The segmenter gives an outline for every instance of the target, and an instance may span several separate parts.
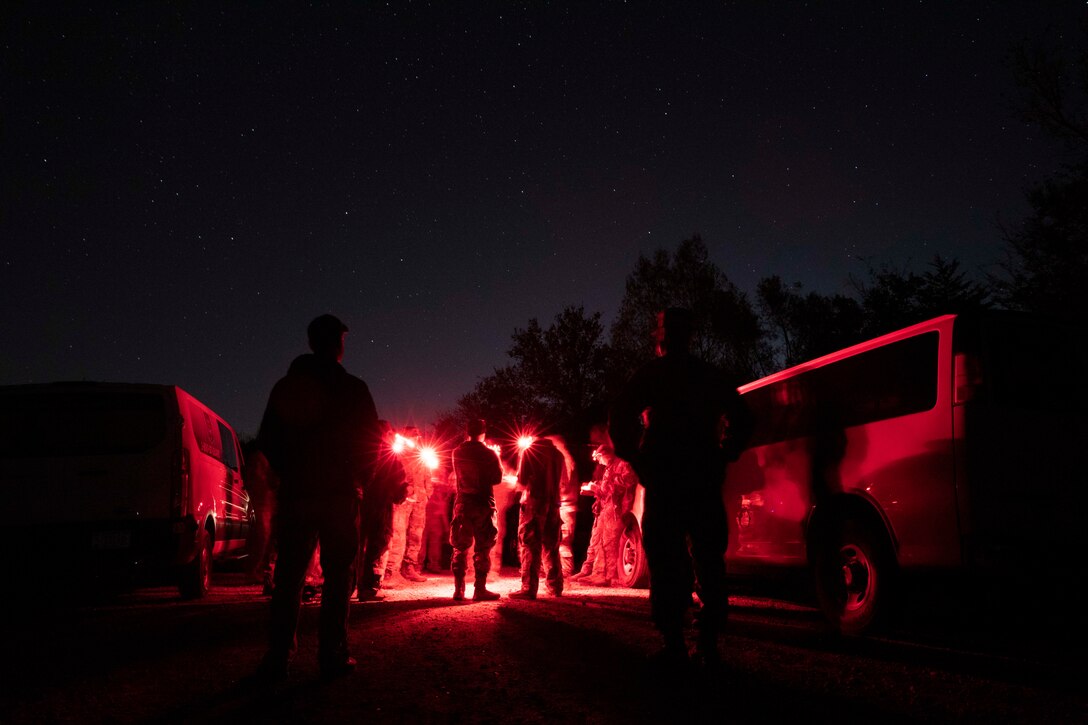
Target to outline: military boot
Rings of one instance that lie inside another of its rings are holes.
[[[491,601],[499,599],[501,596],[499,593],[490,591],[486,589],[486,580],[482,579],[477,579],[475,582],[473,600],[478,601]]]
[[[465,597],[465,581],[464,576],[455,576],[454,582],[455,586],[453,596],[453,601],[463,601]]]
[[[413,565],[407,565],[402,567],[401,572],[401,576],[409,582],[418,583],[428,582],[428,578],[421,575],[418,568]]]

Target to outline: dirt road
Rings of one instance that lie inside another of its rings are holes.
[[[845,644],[826,636],[814,611],[777,600],[734,596],[731,625],[723,642],[727,660],[720,671],[664,678],[644,662],[659,643],[649,623],[646,591],[572,587],[563,598],[454,604],[451,576],[391,593],[386,601],[352,605],[349,636],[360,670],[331,684],[319,681],[316,663],[317,605],[304,608],[299,652],[286,683],[262,688],[248,680],[263,653],[268,602],[238,574],[220,575],[211,597],[199,602],[181,602],[170,588],[143,589],[97,606],[36,607],[7,617],[4,637],[7,676],[0,701],[0,721],[7,723],[71,722],[298,722],[607,723],[676,722],[701,714],[728,722],[1088,722],[1088,700],[1083,693],[1084,665],[1069,670],[1056,649],[1053,658],[982,653],[894,639]],[[492,587],[504,593],[517,587],[510,569]]]

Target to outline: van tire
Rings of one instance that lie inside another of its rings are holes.
[[[619,586],[630,588],[643,588],[648,585],[649,571],[640,528],[637,521],[632,519],[627,521],[620,537],[618,546],[616,579]]]
[[[197,544],[197,551],[192,561],[183,567],[179,581],[179,591],[182,598],[188,600],[199,599],[207,596],[210,586],[213,546],[213,540],[210,532],[205,529],[201,529]]]
[[[843,636],[861,636],[878,632],[887,625],[898,579],[895,559],[888,536],[871,523],[863,519],[847,516],[829,526],[817,544],[814,566],[816,592],[822,610],[831,627]]]

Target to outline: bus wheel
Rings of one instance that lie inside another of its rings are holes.
[[[859,636],[877,631],[886,623],[896,579],[895,563],[890,544],[883,533],[861,521],[847,518],[822,542],[815,566],[816,591],[825,616],[839,633],[849,636]]]
[[[207,595],[210,585],[213,549],[213,540],[210,532],[205,529],[201,529],[197,550],[192,562],[183,567],[179,581],[179,591],[182,599],[199,599]]]
[[[618,584],[623,587],[634,588],[644,587],[648,584],[649,573],[646,557],[642,542],[641,532],[637,523],[631,522],[624,529],[620,536],[618,556]]]

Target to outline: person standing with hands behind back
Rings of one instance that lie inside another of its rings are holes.
[[[295,649],[303,578],[316,546],[320,543],[320,563],[325,577],[319,621],[318,658],[322,677],[328,679],[351,672],[357,663],[348,650],[346,629],[349,599],[354,583],[353,563],[358,549],[357,518],[362,487],[370,482],[379,448],[378,419],[373,399],[365,382],[349,374],[341,365],[347,328],[338,318],[327,314],[315,318],[307,328],[310,353],[295,358],[286,375],[273,388],[259,429],[259,446],[280,478],[276,523],[278,551],[271,605],[271,626],[269,648],[258,671],[258,678],[277,681],[286,677],[289,660]]]
[[[694,654],[703,664],[714,665],[720,660],[717,638],[727,614],[724,555],[727,547],[728,528],[721,490],[727,462],[736,458],[751,432],[752,417],[735,388],[730,386],[721,372],[689,352],[693,329],[692,315],[687,309],[672,308],[658,314],[655,335],[657,358],[637,370],[614,403],[609,426],[616,455],[631,463],[645,489],[643,533],[650,574],[651,615],[665,642],[658,659],[665,666],[683,664],[689,657],[683,634],[683,616],[691,603],[692,563],[702,606],[697,616],[698,636]]]

